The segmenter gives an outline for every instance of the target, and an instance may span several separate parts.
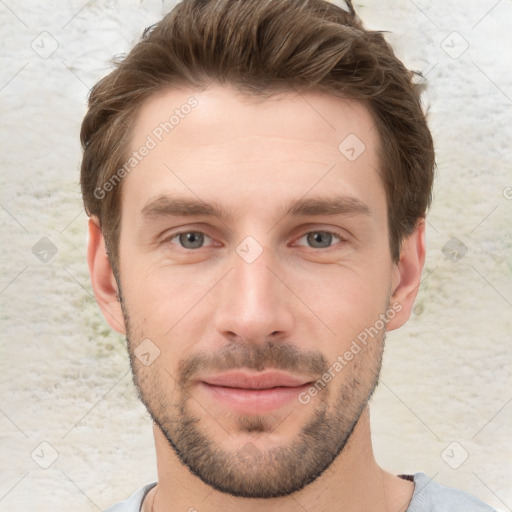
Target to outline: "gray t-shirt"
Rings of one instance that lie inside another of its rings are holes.
[[[496,510],[474,497],[462,491],[441,485],[436,482],[423,473],[416,473],[414,476],[415,489],[409,506],[406,512],[496,512]],[[142,503],[146,495],[156,484],[156,481],[141,488],[133,494],[130,498],[107,509],[105,512],[140,512]]]

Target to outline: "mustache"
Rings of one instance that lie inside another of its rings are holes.
[[[222,347],[214,353],[202,351],[179,362],[177,372],[177,380],[182,386],[186,386],[197,374],[208,372],[222,372],[230,370],[249,369],[260,371],[267,369],[289,371],[293,373],[308,374],[315,376],[321,376],[326,372],[329,366],[324,355],[316,351],[300,352],[294,344],[269,342],[262,344],[250,344],[232,343]]]

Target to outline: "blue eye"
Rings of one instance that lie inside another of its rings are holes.
[[[188,250],[195,250],[203,248],[207,240],[212,241],[210,237],[202,232],[190,230],[177,233],[167,238],[163,243],[169,243],[176,244],[183,249]],[[345,240],[342,236],[333,232],[320,230],[308,232],[298,239],[299,241],[305,238],[307,246],[313,249],[328,249],[334,244]],[[303,246],[306,244],[297,244]]]
[[[173,237],[168,239],[170,242],[177,237],[182,248],[191,250],[198,249],[202,247],[205,240],[211,238],[199,231],[185,231],[187,232],[176,233]]]
[[[328,231],[311,231],[302,236],[299,240],[306,238],[308,244],[312,244],[309,246],[315,249],[321,249],[330,247],[333,243],[333,239],[340,241],[345,240],[338,235],[332,232]]]

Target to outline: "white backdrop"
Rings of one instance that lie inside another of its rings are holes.
[[[1,157],[0,221],[2,226],[0,297],[2,315],[0,436],[1,440],[0,511],[98,511],[130,495],[136,488],[157,478],[150,419],[135,395],[123,339],[109,329],[94,301],[86,264],[86,219],[78,187],[80,157],[79,132],[89,88],[110,69],[109,58],[129,50],[146,26],[156,21],[175,3],[152,0],[0,1],[1,52],[0,103],[2,122],[0,134]],[[428,218],[428,256],[421,289],[411,320],[404,328],[388,336],[382,379],[371,405],[376,460],[391,472],[404,473],[423,471],[441,483],[469,491],[503,512],[512,510],[512,381],[510,372],[512,348],[512,241],[510,232],[512,203],[511,143],[512,91],[510,58],[512,1],[370,0],[354,4],[369,28],[390,30],[389,39],[408,66],[423,72],[430,83],[431,125],[436,145],[438,170],[433,207]]]

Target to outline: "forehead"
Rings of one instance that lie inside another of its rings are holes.
[[[370,112],[362,102],[338,97],[326,93],[289,91],[276,94],[266,99],[241,93],[231,86],[213,85],[203,91],[183,88],[163,91],[155,94],[145,101],[139,110],[133,129],[132,145],[136,146],[146,135],[152,135],[158,142],[175,141],[174,151],[211,143],[224,142],[230,135],[239,139],[241,135],[279,138],[299,139],[305,142],[323,143],[337,154],[340,137],[352,133],[358,136],[367,147],[377,142],[378,134]],[[194,139],[189,138],[193,129]]]
[[[205,90],[181,89],[163,91],[149,98],[140,109],[133,128],[128,157],[136,152],[145,154],[125,179],[123,186],[123,204],[128,199],[133,210],[141,211],[149,198],[174,191],[222,202],[244,202],[246,208],[253,204],[255,208],[271,202],[272,198],[286,202],[312,191],[316,193],[333,190],[356,197],[377,206],[385,206],[384,191],[378,173],[378,132],[369,111],[362,103],[343,99],[321,92],[285,92],[264,100],[243,95],[231,87],[216,85]]]

